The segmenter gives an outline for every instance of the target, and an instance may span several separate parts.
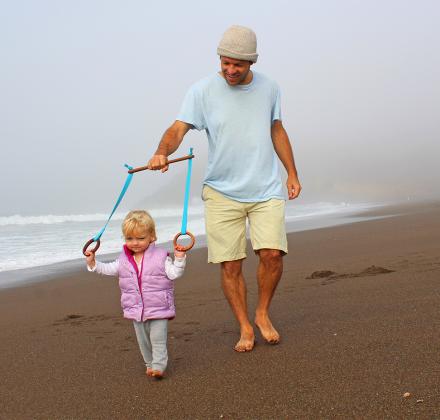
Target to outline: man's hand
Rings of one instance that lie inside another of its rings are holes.
[[[185,135],[192,127],[192,125],[176,120],[165,132],[155,153],[149,161],[147,165],[148,169],[153,170],[161,170],[161,172],[166,172],[169,166],[167,156],[169,156],[177,150]]]
[[[149,170],[159,170],[163,173],[167,171],[169,166],[167,157],[168,156],[155,154],[149,161],[147,165]]]
[[[286,185],[287,187],[289,201],[298,197],[302,188],[301,187],[300,183],[297,176],[295,175],[289,175],[287,179]]]

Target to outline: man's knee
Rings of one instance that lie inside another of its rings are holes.
[[[257,251],[261,262],[265,265],[272,266],[278,266],[282,264],[282,259],[283,255],[282,251],[274,249],[261,249]]]
[[[221,263],[221,268],[222,274],[224,277],[231,278],[235,278],[240,276],[242,272],[242,260],[236,260],[234,261],[226,261]]]

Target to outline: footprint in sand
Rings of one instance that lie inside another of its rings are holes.
[[[210,328],[206,330],[208,331],[207,332],[211,333],[215,333],[219,330],[216,328]]]
[[[191,332],[182,332],[184,333],[176,334],[172,335],[171,338],[174,339],[178,339],[178,340],[182,339],[186,342],[191,340],[191,338],[190,337],[194,334]]]
[[[339,274],[335,272],[328,270],[321,270],[313,272],[310,276],[306,277],[306,279],[323,279],[320,285],[325,285],[333,283],[340,279],[349,278],[363,277],[368,276],[374,276],[382,274],[387,274],[395,271],[378,266],[373,265],[357,273],[349,273]]]
[[[80,319],[81,318],[83,318],[83,315],[75,314],[68,314],[62,319],[57,320],[51,325],[57,326],[63,323],[64,323]]]
[[[75,314],[69,314],[61,320],[59,320],[53,325],[58,325],[63,324],[61,323],[67,324],[70,326],[81,326],[86,319],[83,315]]]
[[[83,315],[75,314],[70,314],[68,315],[62,320],[67,321],[74,319],[82,318],[84,317]]]
[[[325,278],[329,277],[336,274],[338,274],[334,272],[329,270],[322,270],[318,271],[314,271],[310,276],[306,277],[306,279],[310,279]]]
[[[382,267],[378,267],[373,265],[353,276],[359,277],[357,276],[369,276],[373,275],[386,274],[394,272],[394,270],[390,270]]]
[[[80,314],[68,314],[62,319],[55,321],[52,325],[56,326],[62,324],[76,325],[77,326],[82,324],[87,323],[91,325],[95,325],[97,321],[116,320],[120,318],[118,317],[101,314],[99,315],[87,316]],[[117,322],[119,321],[115,321],[115,323]]]

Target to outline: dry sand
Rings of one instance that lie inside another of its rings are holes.
[[[435,203],[391,208],[369,215],[394,215],[386,218],[328,228],[290,234],[284,274],[272,306],[273,322],[282,334],[282,342],[276,346],[265,344],[260,336],[253,352],[240,355],[232,350],[239,333],[220,288],[218,267],[206,264],[206,249],[191,251],[186,275],[176,283],[177,318],[170,323],[169,340],[170,361],[166,379],[159,381],[147,379],[131,323],[121,317],[117,280],[84,271],[50,281],[0,292],[0,419],[53,418],[107,419],[112,418],[371,418],[440,418],[440,314],[440,204]],[[255,257],[251,254],[245,264],[251,311],[256,303]]]

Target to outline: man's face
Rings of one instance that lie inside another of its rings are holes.
[[[225,79],[229,85],[237,85],[250,82],[251,81],[246,79],[246,78],[250,79],[250,67],[253,62],[243,60],[239,60],[227,57],[221,56],[221,70],[223,75]]]

